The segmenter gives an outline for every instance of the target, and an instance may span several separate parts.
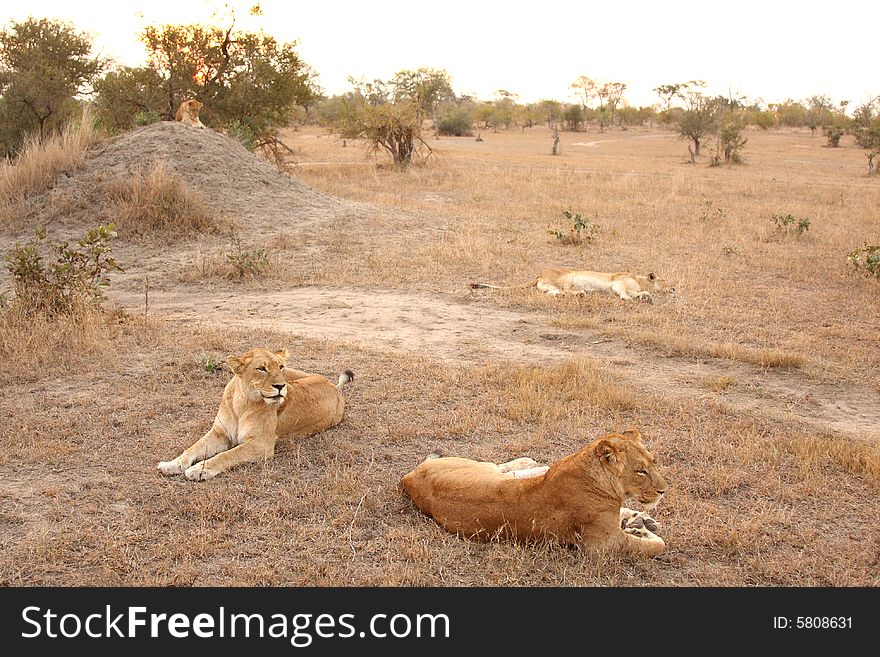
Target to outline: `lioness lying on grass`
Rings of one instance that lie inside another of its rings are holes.
[[[235,374],[226,386],[212,427],[203,437],[173,460],[158,463],[157,469],[164,475],[184,474],[188,479],[196,481],[209,479],[236,465],[272,457],[278,436],[309,436],[336,425],[342,420],[345,403],[339,388],[354,378],[350,369],[343,372],[335,385],[324,377],[286,367],[287,350],[275,352],[256,347],[241,356],[230,356],[226,362]]]
[[[665,493],[667,485],[641,441],[640,432],[633,430],[606,435],[550,466],[538,466],[529,458],[499,465],[462,458],[429,458],[403,477],[402,487],[418,508],[450,532],[481,540],[500,538],[549,541],[602,551],[622,550],[651,558],[665,551],[665,542],[651,530],[657,530],[657,523],[645,514],[622,507],[626,499],[635,498],[649,509],[654,507]],[[529,476],[517,476],[516,471],[529,470]]]
[[[491,285],[484,283],[471,283],[470,287],[476,289],[484,288],[493,289],[510,289],[534,287],[552,296],[571,294],[582,295],[593,292],[610,292],[616,294],[623,300],[631,300],[638,299],[650,301],[652,292],[659,291],[674,292],[674,288],[663,285],[658,277],[653,272],[643,276],[629,272],[601,272],[560,268],[547,268],[535,280],[525,285],[508,287]]]

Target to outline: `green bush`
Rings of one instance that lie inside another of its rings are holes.
[[[771,220],[775,225],[776,232],[783,234],[793,234],[799,237],[806,233],[811,224],[811,220],[805,217],[801,218],[797,218],[789,213],[777,213],[772,216]]]
[[[239,120],[235,119],[226,127],[226,134],[244,145],[248,150],[252,151],[256,150],[258,143],[258,138],[250,128]]]
[[[590,242],[596,238],[601,227],[578,213],[571,210],[563,210],[562,213],[567,219],[573,222],[572,227],[566,232],[554,228],[548,229],[548,233],[552,235],[560,242],[564,244],[581,244],[586,242]]]
[[[258,278],[263,276],[270,267],[268,249],[260,247],[251,247],[243,246],[241,240],[233,235],[231,239],[231,250],[224,255],[233,268],[233,276],[240,278]]]
[[[69,314],[83,305],[99,305],[103,300],[103,289],[109,285],[108,272],[121,269],[110,254],[111,250],[107,242],[116,235],[114,224],[107,224],[90,230],[73,247],[67,242],[52,242],[47,249],[53,255],[48,262],[43,255],[43,243],[47,236],[45,229],[39,227],[35,232],[35,236],[25,244],[17,244],[6,258],[6,268],[12,278],[15,296],[11,303],[26,311],[45,312],[51,314]]]
[[[871,245],[866,242],[863,247],[855,249],[847,255],[847,259],[851,266],[858,272],[870,276],[880,278],[880,245]]]
[[[823,128],[823,133],[826,137],[828,146],[833,147],[839,147],[841,138],[845,134],[845,130],[843,127],[831,125]]]
[[[440,135],[447,136],[472,136],[473,115],[472,112],[465,108],[453,108],[448,111],[439,119],[437,128]]]

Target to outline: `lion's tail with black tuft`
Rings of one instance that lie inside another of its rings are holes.
[[[344,385],[354,380],[354,374],[352,370],[346,369],[340,374],[336,387],[340,388]]]

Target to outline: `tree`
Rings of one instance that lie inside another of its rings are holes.
[[[610,111],[610,124],[613,128],[616,109],[618,104],[622,101],[624,93],[627,87],[626,83],[616,82],[609,82],[602,85],[599,93],[600,97],[605,99],[605,103]]]
[[[718,124],[720,100],[706,96],[702,90],[706,85],[705,81],[692,80],[687,82],[665,86],[670,87],[677,86],[676,97],[683,102],[684,106],[680,111],[670,114],[670,118],[675,124],[681,137],[690,141],[689,150],[691,154],[691,161],[700,154],[702,139],[708,134],[714,131]]]
[[[671,109],[673,100],[678,97],[682,87],[682,83],[676,83],[661,85],[652,90],[660,96],[663,106],[661,111],[667,112]]]
[[[155,70],[145,67],[139,68],[123,67],[110,72],[94,83],[95,97],[94,108],[101,127],[111,133],[127,130],[139,124],[161,120],[162,116],[160,109],[164,105],[163,81]]]
[[[548,126],[551,130],[555,130],[558,124],[562,120],[563,112],[563,106],[558,100],[540,100],[537,106],[538,111],[542,121],[546,121]]]
[[[807,110],[804,105],[791,99],[787,99],[781,103],[773,104],[769,104],[769,110],[773,112],[779,125],[785,127],[802,127],[806,125],[807,121]]]
[[[419,115],[418,120],[430,116],[434,124],[436,134],[438,126],[437,110],[440,103],[444,100],[454,97],[449,74],[443,69],[423,68],[415,70],[399,70],[388,83],[395,102],[409,101],[416,106]]]
[[[566,126],[566,129],[577,132],[580,129],[584,121],[584,109],[578,104],[571,104],[566,107],[563,115]]]
[[[580,103],[584,113],[590,108],[592,101],[598,97],[598,86],[596,81],[586,76],[579,76],[570,86]]]
[[[133,114],[157,114],[169,121],[173,119],[180,101],[194,97],[205,104],[201,117],[208,125],[233,129],[255,145],[274,145],[277,141],[277,130],[292,121],[297,107],[308,107],[320,97],[314,73],[296,54],[296,42],[281,43],[265,33],[236,30],[234,16],[226,27],[196,25],[167,25],[146,27],[140,36],[149,53],[146,67],[113,71],[96,85],[99,120],[111,131],[128,130],[134,123]]]
[[[431,152],[430,148],[421,136],[422,111],[418,103],[408,98],[402,98],[397,102],[375,102],[377,96],[374,92],[380,88],[388,88],[388,84],[377,80],[376,84],[364,85],[355,83],[354,90],[343,96],[334,104],[330,127],[343,137],[364,139],[373,151],[384,150],[390,154],[395,166],[404,167],[410,164],[420,146]]]
[[[826,95],[815,95],[807,100],[808,108],[806,115],[806,123],[814,136],[818,127],[824,128],[832,122],[834,107],[832,101]]]
[[[0,33],[0,126],[0,149],[7,157],[16,151],[28,133],[38,133],[41,142],[80,110],[75,97],[90,91],[90,84],[106,66],[104,60],[92,54],[92,43],[88,34],[77,32],[72,25],[56,20],[30,18],[22,22],[14,22]]]

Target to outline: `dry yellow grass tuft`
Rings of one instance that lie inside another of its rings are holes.
[[[106,184],[106,192],[114,207],[113,214],[118,229],[122,235],[141,236],[158,234],[164,237],[184,237],[200,232],[219,233],[228,222],[220,221],[208,209],[201,195],[187,186],[179,177],[167,171],[163,163],[158,161],[151,169],[133,174],[130,178],[118,179]]]
[[[96,360],[103,362],[113,358],[115,351],[113,342],[119,331],[119,322],[124,321],[120,316],[87,306],[77,306],[67,315],[33,312],[14,304],[0,313],[0,359],[4,364],[4,376],[20,382],[41,380],[46,374],[45,364],[69,370]]]
[[[21,219],[26,198],[50,187],[59,174],[81,167],[85,161],[87,150],[103,138],[95,129],[91,113],[86,109],[79,120],[71,121],[58,133],[41,142],[37,136],[31,136],[26,139],[16,160],[0,163],[0,225],[15,226]]]
[[[547,367],[527,366],[512,368],[499,368],[491,374],[499,387],[499,402],[511,420],[545,423],[577,413],[582,406],[615,411],[630,409],[637,404],[630,392],[616,383],[609,375],[599,370],[592,360],[582,357],[578,357],[559,365]]]
[[[770,348],[753,348],[730,342],[716,343],[685,338],[669,334],[619,331],[614,332],[635,343],[649,345],[664,353],[673,356],[695,356],[717,358],[747,363],[766,368],[797,369],[805,367],[808,361],[802,354],[788,352]]]

